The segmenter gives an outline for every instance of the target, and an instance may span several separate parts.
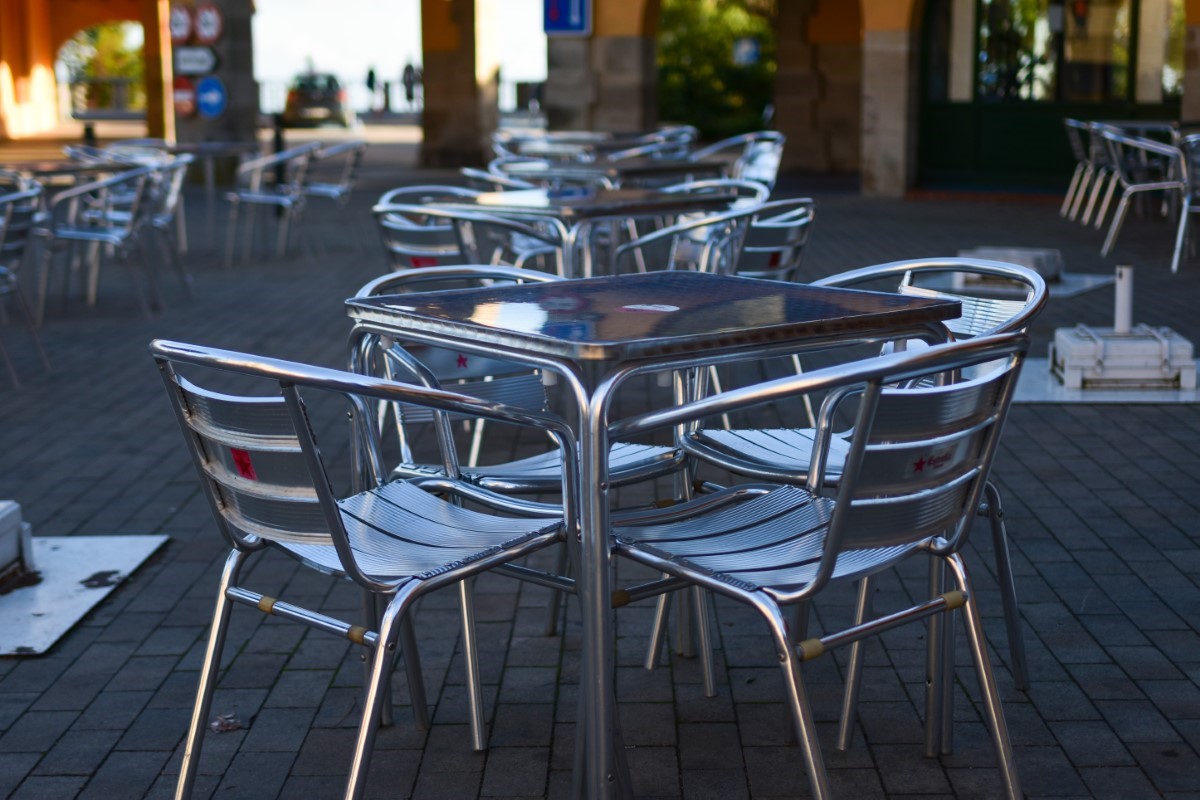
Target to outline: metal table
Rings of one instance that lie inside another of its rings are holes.
[[[74,179],[81,175],[97,175],[118,172],[132,167],[126,164],[103,164],[89,163],[65,159],[48,159],[46,160],[0,163],[0,171],[12,172],[27,177],[37,179],[41,178],[70,177]]]
[[[166,147],[166,151],[172,155],[190,154],[203,163],[206,204],[206,223],[209,242],[214,242],[216,235],[216,204],[217,198],[215,161],[220,158],[239,158],[258,155],[262,149],[257,141],[241,141],[213,142],[177,142]]]
[[[531,364],[560,374],[579,409],[576,421],[581,456],[579,536],[582,556],[578,585],[583,617],[582,702],[578,738],[583,743],[585,792],[589,798],[631,797],[631,782],[624,766],[615,711],[611,603],[607,454],[609,450],[607,426],[611,400],[628,377],[649,372],[765,357],[854,341],[869,341],[903,336],[945,338],[941,322],[959,316],[958,302],[687,272],[656,272],[626,276],[354,299],[346,302],[357,336],[377,334]]]
[[[736,194],[723,192],[701,193],[667,192],[651,189],[609,189],[590,187],[573,187],[560,189],[544,188],[484,193],[472,198],[459,198],[427,204],[432,208],[481,212],[520,218],[555,218],[567,227],[567,235],[563,245],[565,270],[568,277],[591,277],[593,270],[590,243],[590,231],[596,223],[640,218],[664,216],[682,213],[727,210],[737,199]],[[582,246],[582,261],[577,265],[576,248]]]

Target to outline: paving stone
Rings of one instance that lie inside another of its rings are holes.
[[[37,752],[47,752],[78,717],[77,712],[65,711],[28,711],[15,722],[0,739],[0,753]]]
[[[481,796],[544,796],[548,770],[549,747],[496,747],[489,751],[483,778]]]

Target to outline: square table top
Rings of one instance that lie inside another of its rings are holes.
[[[620,276],[347,299],[348,313],[353,319],[402,332],[424,332],[458,342],[471,341],[578,361],[621,361],[645,357],[666,357],[702,351],[729,351],[749,346],[862,333],[934,323],[960,316],[959,302],[683,271],[653,272]]]
[[[499,214],[547,216],[556,217],[569,224],[588,219],[658,215],[682,211],[725,210],[738,198],[734,192],[688,193],[636,188],[610,189],[587,187],[570,187],[559,189],[542,188],[489,192],[482,193],[473,198],[460,198],[432,203],[431,206]]]

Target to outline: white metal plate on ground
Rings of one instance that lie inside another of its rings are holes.
[[[166,535],[132,535],[128,536],[90,536],[36,537],[32,538],[35,563],[42,579],[35,585],[16,589],[0,597],[0,656],[44,654],[61,637],[168,540]]]
[[[1049,360],[1042,358],[1030,358],[1025,361],[1014,395],[1013,403],[1086,403],[1109,404],[1129,403],[1150,404],[1200,403],[1200,389],[1187,390],[1169,389],[1066,389],[1049,370]]]
[[[1049,297],[1053,299],[1072,297],[1105,286],[1111,285],[1116,281],[1113,274],[1086,274],[1063,272],[1058,281],[1046,283]],[[1024,296],[1020,290],[1012,290],[1000,287],[974,286],[969,290],[971,294],[993,297],[1005,297]],[[922,281],[922,285],[949,291],[962,291],[955,288],[950,277],[943,280],[932,278],[926,281]]]

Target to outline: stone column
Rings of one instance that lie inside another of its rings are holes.
[[[476,166],[490,154],[488,139],[498,122],[498,57],[490,40],[497,28],[495,16],[504,12],[501,0],[422,0],[422,24],[424,105],[422,121],[424,134],[420,161],[427,166]]]
[[[625,131],[652,128],[657,122],[657,76],[654,29],[657,21],[658,6],[643,0],[594,0],[593,35],[586,37],[551,37],[548,43],[548,74],[543,98],[549,126],[553,129],[587,129]]]
[[[257,136],[259,118],[258,85],[254,79],[253,46],[251,23],[253,12],[253,0],[208,0],[218,5],[223,13],[223,35],[212,47],[220,62],[215,74],[225,86],[227,101],[225,111],[216,118],[206,118],[198,113],[190,118],[176,117],[176,135],[179,141],[253,141]],[[198,85],[203,80],[201,76],[191,78]]]
[[[1183,90],[1181,109],[1181,120],[1188,121],[1200,120],[1200,20],[1196,19],[1191,16],[1189,7],[1189,16],[1185,36],[1185,44]]]
[[[53,66],[55,56],[51,34],[50,8],[43,0],[6,0],[0,3],[0,115],[0,139],[33,135],[55,127],[57,102]]]
[[[172,87],[173,76],[172,65],[172,53],[168,20],[169,10],[169,0],[140,0],[140,18],[144,35],[144,78],[146,101],[146,123],[148,136],[170,140],[175,139],[176,134]]]
[[[862,99],[861,185],[864,196],[902,197],[912,181],[915,170],[917,70],[912,25],[915,0],[863,0]]]
[[[852,172],[858,169],[861,102],[861,24],[857,3],[843,3],[836,0],[782,0],[777,7],[777,68],[774,97],[777,129],[788,137],[788,144],[784,152],[784,167],[826,172]]]

